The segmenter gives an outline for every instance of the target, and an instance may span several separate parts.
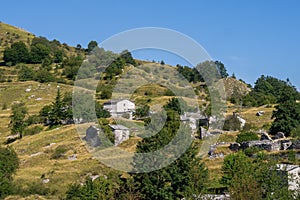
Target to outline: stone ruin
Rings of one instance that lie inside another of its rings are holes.
[[[300,140],[293,141],[285,139],[284,133],[278,132],[280,133],[278,133],[272,137],[271,137],[266,133],[265,132],[261,134],[261,140],[250,141],[242,142],[241,144],[237,143],[231,143],[229,148],[233,151],[237,151],[241,149],[245,150],[245,149],[253,147],[257,147],[263,150],[270,151],[268,152],[274,151],[285,150],[296,149],[300,149]]]

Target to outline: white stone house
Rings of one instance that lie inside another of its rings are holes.
[[[288,187],[289,190],[299,192],[300,186],[300,169],[299,165],[295,165],[281,164],[277,164],[277,166],[278,170],[282,171],[284,176],[284,181],[287,181]]]
[[[108,111],[109,111],[112,117],[121,117],[125,114],[129,114],[129,119],[132,119],[132,115],[135,110],[135,104],[129,100],[125,99],[121,100],[112,100],[104,103],[102,108]]]
[[[126,140],[130,139],[129,138],[130,131],[129,128],[126,127],[122,125],[109,125],[113,132],[115,137],[115,146],[116,146],[125,141]]]

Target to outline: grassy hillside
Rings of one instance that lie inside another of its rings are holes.
[[[119,173],[95,160],[86,148],[85,144],[81,139],[77,133],[74,125],[66,125],[50,130],[48,126],[38,125],[44,128],[39,134],[24,137],[20,140],[15,141],[11,145],[16,151],[21,162],[20,167],[14,177],[14,182],[20,192],[26,196],[31,191],[41,196],[31,196],[25,199],[58,199],[64,196],[68,185],[75,182],[82,183],[88,175],[102,175],[110,173]],[[0,143],[1,145],[6,141],[8,136],[11,135],[9,126],[10,122],[11,108],[12,104],[19,102],[25,103],[30,115],[37,114],[44,106],[52,103],[56,95],[59,86],[62,94],[68,91],[72,92],[72,86],[73,80],[68,79],[63,73],[64,65],[69,65],[72,67],[79,67],[77,62],[72,66],[73,59],[68,64],[62,63],[51,63],[48,71],[55,77],[56,82],[46,83],[41,83],[34,81],[28,81],[22,82],[18,81],[17,76],[20,69],[20,65],[28,67],[36,72],[41,70],[42,64],[18,64],[15,66],[0,66],[1,74],[7,77],[4,82],[0,82]],[[135,102],[138,108],[146,104],[152,106],[151,110],[159,109],[173,97],[169,92],[167,88],[159,84],[151,82],[136,89],[129,98]],[[237,112],[249,123],[256,128],[260,128],[265,127],[272,122],[271,117],[274,107],[241,108],[228,102],[227,115]],[[22,41],[29,46],[32,40],[36,36],[21,29],[0,22],[0,63],[2,59],[3,50],[14,42],[18,41]],[[211,159],[207,155],[203,158],[211,175],[211,187],[216,187],[220,186],[218,181],[222,175],[221,170],[224,158]],[[250,91],[246,84],[238,80],[231,78],[226,78],[224,81],[226,93],[228,98],[237,93],[241,95],[247,94]],[[186,85],[176,82],[176,77],[167,71],[175,68],[166,64],[163,69],[153,67],[153,69],[161,82],[166,83],[173,80],[178,90],[184,91],[188,88]],[[217,147],[216,153],[221,153],[228,156],[231,152],[228,148],[230,142],[234,142],[239,132],[226,132],[220,136],[219,142],[226,142],[226,144]],[[141,79],[132,79],[128,80],[121,76],[120,80],[115,77],[111,80],[102,81],[100,89],[107,88],[111,88],[117,83],[121,86],[125,86],[122,81],[129,85],[133,86],[139,83]],[[207,99],[208,95],[203,83],[191,83],[191,87],[195,92],[198,98],[198,103],[204,108],[208,103]],[[67,46],[66,44],[59,44],[58,49],[63,49],[64,53],[64,61],[77,55],[81,55],[83,59],[86,54],[85,50]],[[137,144],[142,138],[133,137],[119,146],[129,152],[134,152]],[[138,70],[131,72],[129,71],[136,68],[126,66],[124,70],[129,72],[133,75],[144,77],[142,72]],[[135,60],[140,64],[154,64],[146,61]],[[11,196],[6,199],[21,199],[21,196]],[[265,111],[264,115],[257,117],[256,114],[259,111]],[[185,98],[186,101],[191,102],[196,100],[193,98]],[[98,99],[101,104],[108,99]],[[93,80],[89,83],[97,84],[98,80]],[[140,120],[136,124],[144,124]],[[201,145],[202,141],[198,140],[198,144]],[[75,160],[70,157],[76,155]],[[45,180],[50,180],[46,184]],[[107,149],[108,152],[112,149]]]
[[[11,25],[0,22],[0,63],[2,60],[3,56],[3,52],[6,47],[8,47],[13,43],[18,41],[22,41],[29,46],[29,45],[34,37],[35,37],[35,35],[23,29],[12,26]]]

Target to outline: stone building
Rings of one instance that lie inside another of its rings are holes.
[[[135,104],[129,100],[125,99],[121,100],[112,100],[104,103],[102,108],[108,111],[109,111],[112,117],[121,117],[127,114],[129,115],[129,119],[132,119],[133,112],[135,111]]]
[[[119,145],[120,143],[124,142],[124,141],[129,139],[130,132],[129,128],[126,127],[122,125],[109,125],[111,128],[114,134],[115,138],[115,146]]]

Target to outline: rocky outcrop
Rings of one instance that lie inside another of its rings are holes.
[[[285,134],[283,132],[279,132],[277,133],[273,136],[272,137],[273,140],[280,139],[281,139],[285,138]]]
[[[272,141],[272,139],[266,132],[262,132],[264,133],[261,133],[261,138],[262,142],[264,140]]]
[[[253,147],[257,147],[264,150],[269,151],[279,151],[281,148],[281,143],[277,141],[261,140],[259,141],[249,141],[241,143],[241,149],[245,149]]]
[[[230,150],[233,151],[238,151],[241,147],[242,146],[238,143],[231,143],[229,147]]]
[[[282,140],[280,141],[281,143],[281,150],[286,150],[292,145],[292,141],[288,140]]]
[[[300,148],[300,139],[292,141],[292,145],[287,149],[289,150],[299,150]]]

